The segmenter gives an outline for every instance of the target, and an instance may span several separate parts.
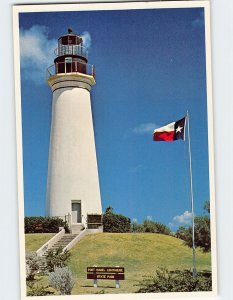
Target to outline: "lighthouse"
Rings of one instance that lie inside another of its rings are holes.
[[[52,103],[52,113],[49,154],[47,188],[46,215],[54,217],[59,217],[70,216],[70,223],[73,234],[78,232],[83,225],[85,226],[88,214],[101,214],[102,210],[95,144],[92,115],[90,90],[95,83],[94,69],[92,65],[88,64],[88,54],[87,50],[84,46],[82,37],[77,35],[69,28],[68,33],[62,36],[58,40],[58,46],[55,51],[56,57],[54,61],[54,65],[48,68],[48,84],[52,91],[53,96]]]

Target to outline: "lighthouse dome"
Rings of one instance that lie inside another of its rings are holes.
[[[58,47],[59,48],[55,49],[55,53],[58,57],[60,56],[64,56],[68,55],[77,56],[83,59],[84,59],[86,63],[88,58],[88,53],[87,49],[83,46],[83,41],[82,37],[74,33],[71,28],[68,28],[68,33],[59,37],[58,40]]]

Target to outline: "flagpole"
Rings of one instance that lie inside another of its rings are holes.
[[[190,130],[189,117],[188,110],[187,113],[187,118],[188,137],[188,141],[189,159],[189,163],[190,181],[190,186],[191,202],[192,220],[192,240],[193,258],[193,277],[196,277],[197,273],[196,266],[196,260],[195,241],[195,228],[194,209],[194,204],[193,189],[192,170],[192,162],[191,151],[191,147]]]

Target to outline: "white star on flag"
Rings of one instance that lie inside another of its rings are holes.
[[[184,128],[179,126],[178,126],[176,130],[176,133],[181,132],[181,130]]]

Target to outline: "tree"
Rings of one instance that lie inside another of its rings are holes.
[[[210,225],[210,218],[207,216],[201,216],[195,218],[195,242],[196,246],[199,246],[205,252],[206,252],[210,251],[211,247]]]
[[[210,225],[210,220],[208,216],[197,216],[194,221],[195,225],[195,245],[196,247],[200,247],[203,251],[203,252],[207,252],[211,250],[211,246]],[[192,235],[192,227],[184,228],[186,227],[181,227],[177,230],[176,235],[177,237],[185,241],[185,244],[191,247],[193,246]]]
[[[113,212],[113,208],[110,206],[109,205],[106,209],[105,214],[112,214]]]
[[[211,242],[210,221],[210,215],[209,217],[210,209],[210,201],[206,201],[203,206],[203,208],[207,213],[208,211],[208,215],[201,216],[197,216],[194,218],[195,232],[195,246],[199,247],[204,251],[202,252],[207,252],[211,250]],[[185,244],[191,247],[193,246],[192,235],[192,228],[191,226],[187,228],[181,227],[177,230],[176,235],[179,238],[185,241]]]
[[[204,204],[203,209],[206,211],[210,214],[210,201],[206,201]]]
[[[181,226],[176,232],[176,237],[181,239],[185,241],[189,240],[190,236],[192,240],[192,229],[191,227],[187,228],[188,227]]]
[[[106,210],[105,214],[103,216],[103,231],[106,232],[119,233],[123,233],[130,232],[131,228],[131,222],[130,218],[124,216],[120,214],[117,214],[113,213],[113,209],[110,205]]]

